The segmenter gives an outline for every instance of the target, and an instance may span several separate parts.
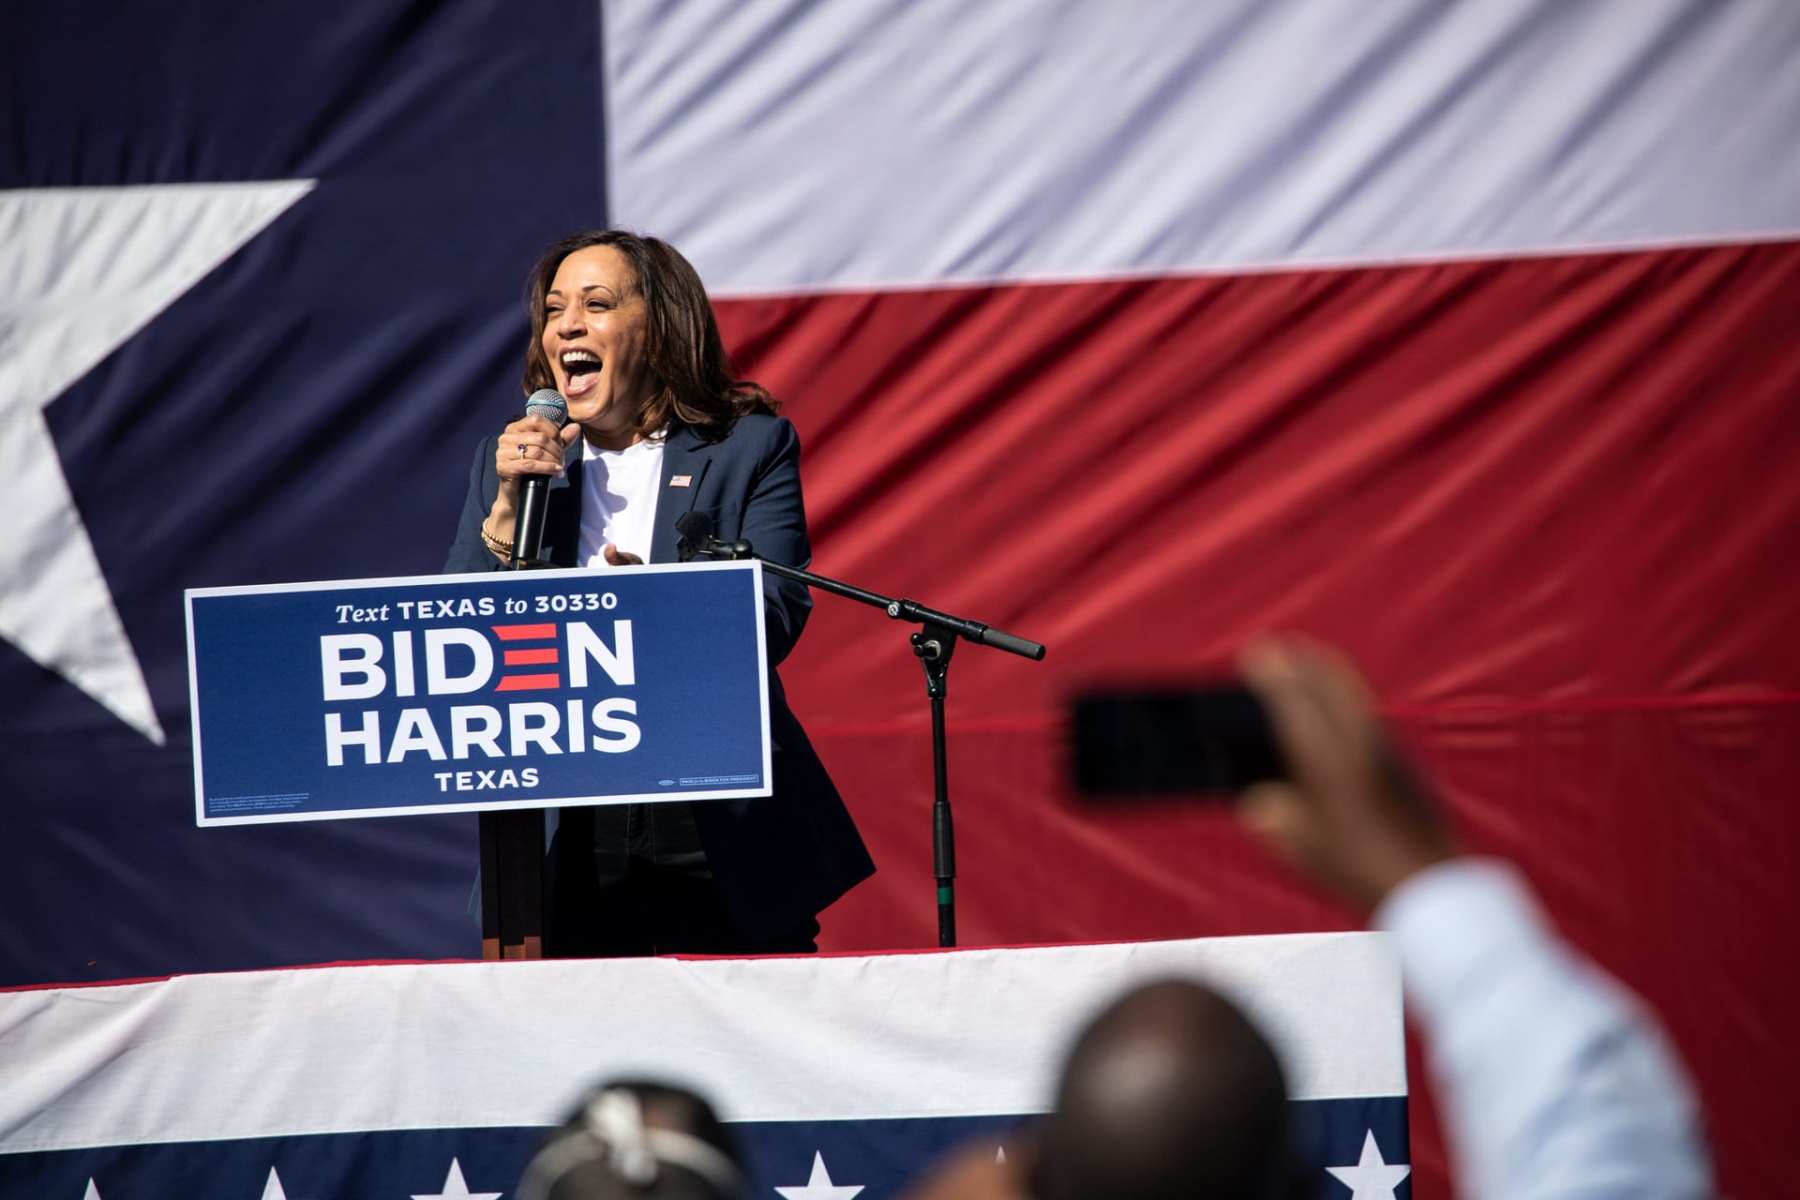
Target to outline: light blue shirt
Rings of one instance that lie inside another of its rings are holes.
[[[1487,1200],[1538,1200],[1542,1198],[1687,1198],[1713,1195],[1701,1116],[1684,1072],[1642,1003],[1554,935],[1518,874],[1499,862],[1462,858],[1423,871],[1389,894],[1374,922],[1396,939],[1411,1014],[1423,1031],[1447,1124],[1462,1195]]]

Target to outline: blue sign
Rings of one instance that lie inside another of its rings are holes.
[[[760,567],[741,562],[646,566],[607,571],[563,570],[188,590],[186,594],[197,823],[202,826],[474,810],[770,795],[770,749]]]

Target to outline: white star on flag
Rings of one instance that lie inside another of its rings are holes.
[[[1406,1165],[1388,1165],[1384,1161],[1372,1131],[1367,1130],[1358,1165],[1351,1167],[1326,1167],[1329,1173],[1352,1190],[1351,1200],[1394,1200],[1394,1188],[1410,1174],[1410,1167]]]
[[[283,1187],[279,1179],[276,1169],[272,1167],[262,1195],[261,1200],[287,1200]]]
[[[413,1195],[411,1200],[499,1200],[503,1193],[471,1193],[468,1189],[458,1159],[453,1157],[441,1194],[434,1195]]]
[[[10,516],[10,533],[0,541],[0,635],[36,662],[57,673],[158,745],[166,739],[76,503],[43,412],[56,398],[311,189],[313,180],[67,189],[25,189],[0,192],[0,310],[9,320],[0,326],[0,504]]]
[[[802,1186],[777,1187],[773,1189],[787,1200],[851,1200],[864,1190],[864,1186],[842,1186],[834,1184],[823,1162],[822,1153],[816,1151],[808,1183]]]
[[[90,1177],[84,1195],[83,1200],[102,1200],[94,1179]]]

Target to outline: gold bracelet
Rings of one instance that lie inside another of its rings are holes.
[[[514,547],[514,542],[502,540],[491,534],[484,523],[480,529],[480,534],[484,543],[490,551],[504,558],[510,558]]]

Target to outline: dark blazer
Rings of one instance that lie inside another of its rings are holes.
[[[692,809],[707,859],[738,921],[750,932],[790,930],[797,921],[818,913],[875,870],[873,863],[834,785],[788,705],[778,676],[771,668],[769,688],[774,792],[768,798],[693,802]],[[709,513],[718,539],[748,539],[760,557],[803,568],[810,560],[799,474],[799,440],[790,422],[778,416],[754,414],[739,419],[726,437],[710,444],[685,425],[672,428],[665,444],[649,562],[677,562],[675,521],[690,509]],[[444,570],[449,573],[497,570],[503,566],[481,541],[480,528],[497,495],[496,435],[483,440],[475,455],[466,502]],[[579,441],[565,457],[565,476],[550,483],[544,541],[546,557],[557,566],[577,566],[583,462]],[[793,648],[810,613],[811,599],[803,585],[764,573],[766,643],[772,669]],[[683,475],[687,485],[672,486]]]

